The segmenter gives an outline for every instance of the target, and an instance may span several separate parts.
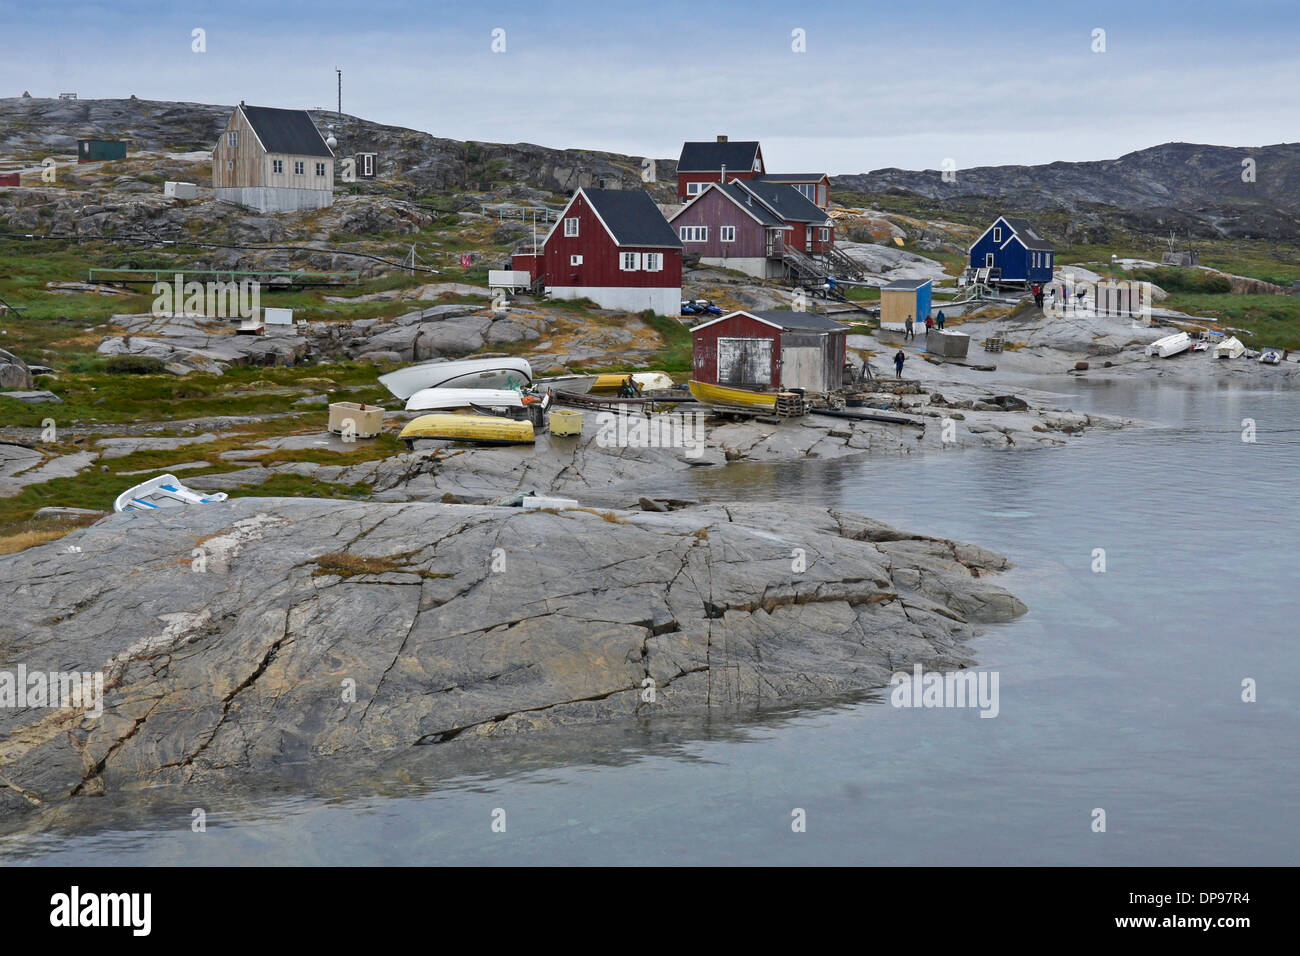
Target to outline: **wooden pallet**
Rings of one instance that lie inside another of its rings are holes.
[[[1003,351],[1005,341],[1003,336],[999,335],[994,335],[985,340],[983,347],[986,352],[999,353]]]

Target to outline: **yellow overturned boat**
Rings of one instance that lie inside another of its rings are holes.
[[[642,391],[665,389],[671,389],[674,383],[670,375],[663,372],[638,372],[634,373],[604,373],[597,375],[589,390],[593,392],[617,391],[630,375],[634,382]]]
[[[692,379],[688,385],[690,392],[699,402],[711,405],[736,406],[761,410],[775,410],[778,396],[777,392],[760,392],[732,387],[700,382]]]
[[[399,436],[411,448],[415,439],[432,439],[469,442],[484,445],[511,445],[536,443],[533,423],[495,416],[447,413],[438,413],[417,417],[407,424]]]

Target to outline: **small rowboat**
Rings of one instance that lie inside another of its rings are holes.
[[[437,413],[418,417],[406,425],[399,436],[410,448],[416,439],[432,439],[468,442],[485,445],[505,445],[532,444],[536,441],[532,422],[487,415]]]
[[[1215,346],[1213,350],[1214,357],[1220,359],[1232,359],[1239,358],[1246,351],[1244,345],[1233,335]]]
[[[117,497],[114,506],[116,512],[157,510],[194,504],[215,503],[227,500],[227,493],[201,494],[186,487],[173,474],[164,474],[129,488]]]
[[[380,376],[378,380],[397,397],[406,400],[422,389],[439,387],[503,389],[528,387],[532,380],[532,371],[527,359],[504,357],[500,358],[428,362],[406,367]]]
[[[760,409],[775,410],[778,392],[760,392],[728,386],[717,385],[690,380],[688,387],[691,393],[697,400],[705,404],[739,406]]]
[[[426,388],[417,392],[408,399],[405,407],[407,411],[435,411],[465,409],[475,405],[509,408],[520,408],[525,404],[524,397],[520,392],[507,389],[452,388]]]
[[[1281,350],[1275,349],[1264,349],[1258,360],[1261,364],[1278,365],[1282,362],[1282,354]]]
[[[1169,358],[1190,349],[1193,343],[1191,337],[1185,332],[1179,332],[1154,341],[1146,347],[1145,353],[1147,357]]]
[[[652,371],[635,373],[608,373],[598,375],[590,388],[591,392],[615,391],[623,385],[629,374],[642,391],[661,389],[671,389],[674,383],[669,375],[665,373]]]

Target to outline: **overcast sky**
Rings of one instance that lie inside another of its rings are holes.
[[[452,138],[534,143],[675,158],[686,139],[760,139],[769,170],[859,172],[884,167],[939,168],[950,158],[957,167],[1102,159],[1169,141],[1255,146],[1300,140],[1300,0],[1139,0],[959,2],[893,0],[715,3],[700,0],[407,3],[388,0],[289,2],[226,0],[220,4],[123,0],[101,5],[0,1],[0,96],[76,91],[82,99],[124,97],[289,107],[334,107],[337,65],[343,69],[343,111]],[[195,28],[206,30],[206,53],[191,51]],[[504,30],[504,52],[492,52],[493,30]],[[1105,52],[1094,52],[1094,30],[1104,30]],[[795,52],[795,31],[801,31],[806,52]]]

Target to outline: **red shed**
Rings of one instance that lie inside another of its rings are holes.
[[[571,299],[588,298],[605,308],[636,312],[649,309],[660,315],[679,315],[681,302],[682,245],[649,194],[639,190],[597,189],[578,189],[543,242],[541,268],[547,293],[555,298]]]
[[[821,393],[841,387],[843,381],[847,328],[819,314],[787,311],[738,311],[693,327],[693,379],[704,383],[763,389],[803,389]]]
[[[20,174],[16,173],[9,173],[7,174],[0,174],[0,186],[20,186]]]

